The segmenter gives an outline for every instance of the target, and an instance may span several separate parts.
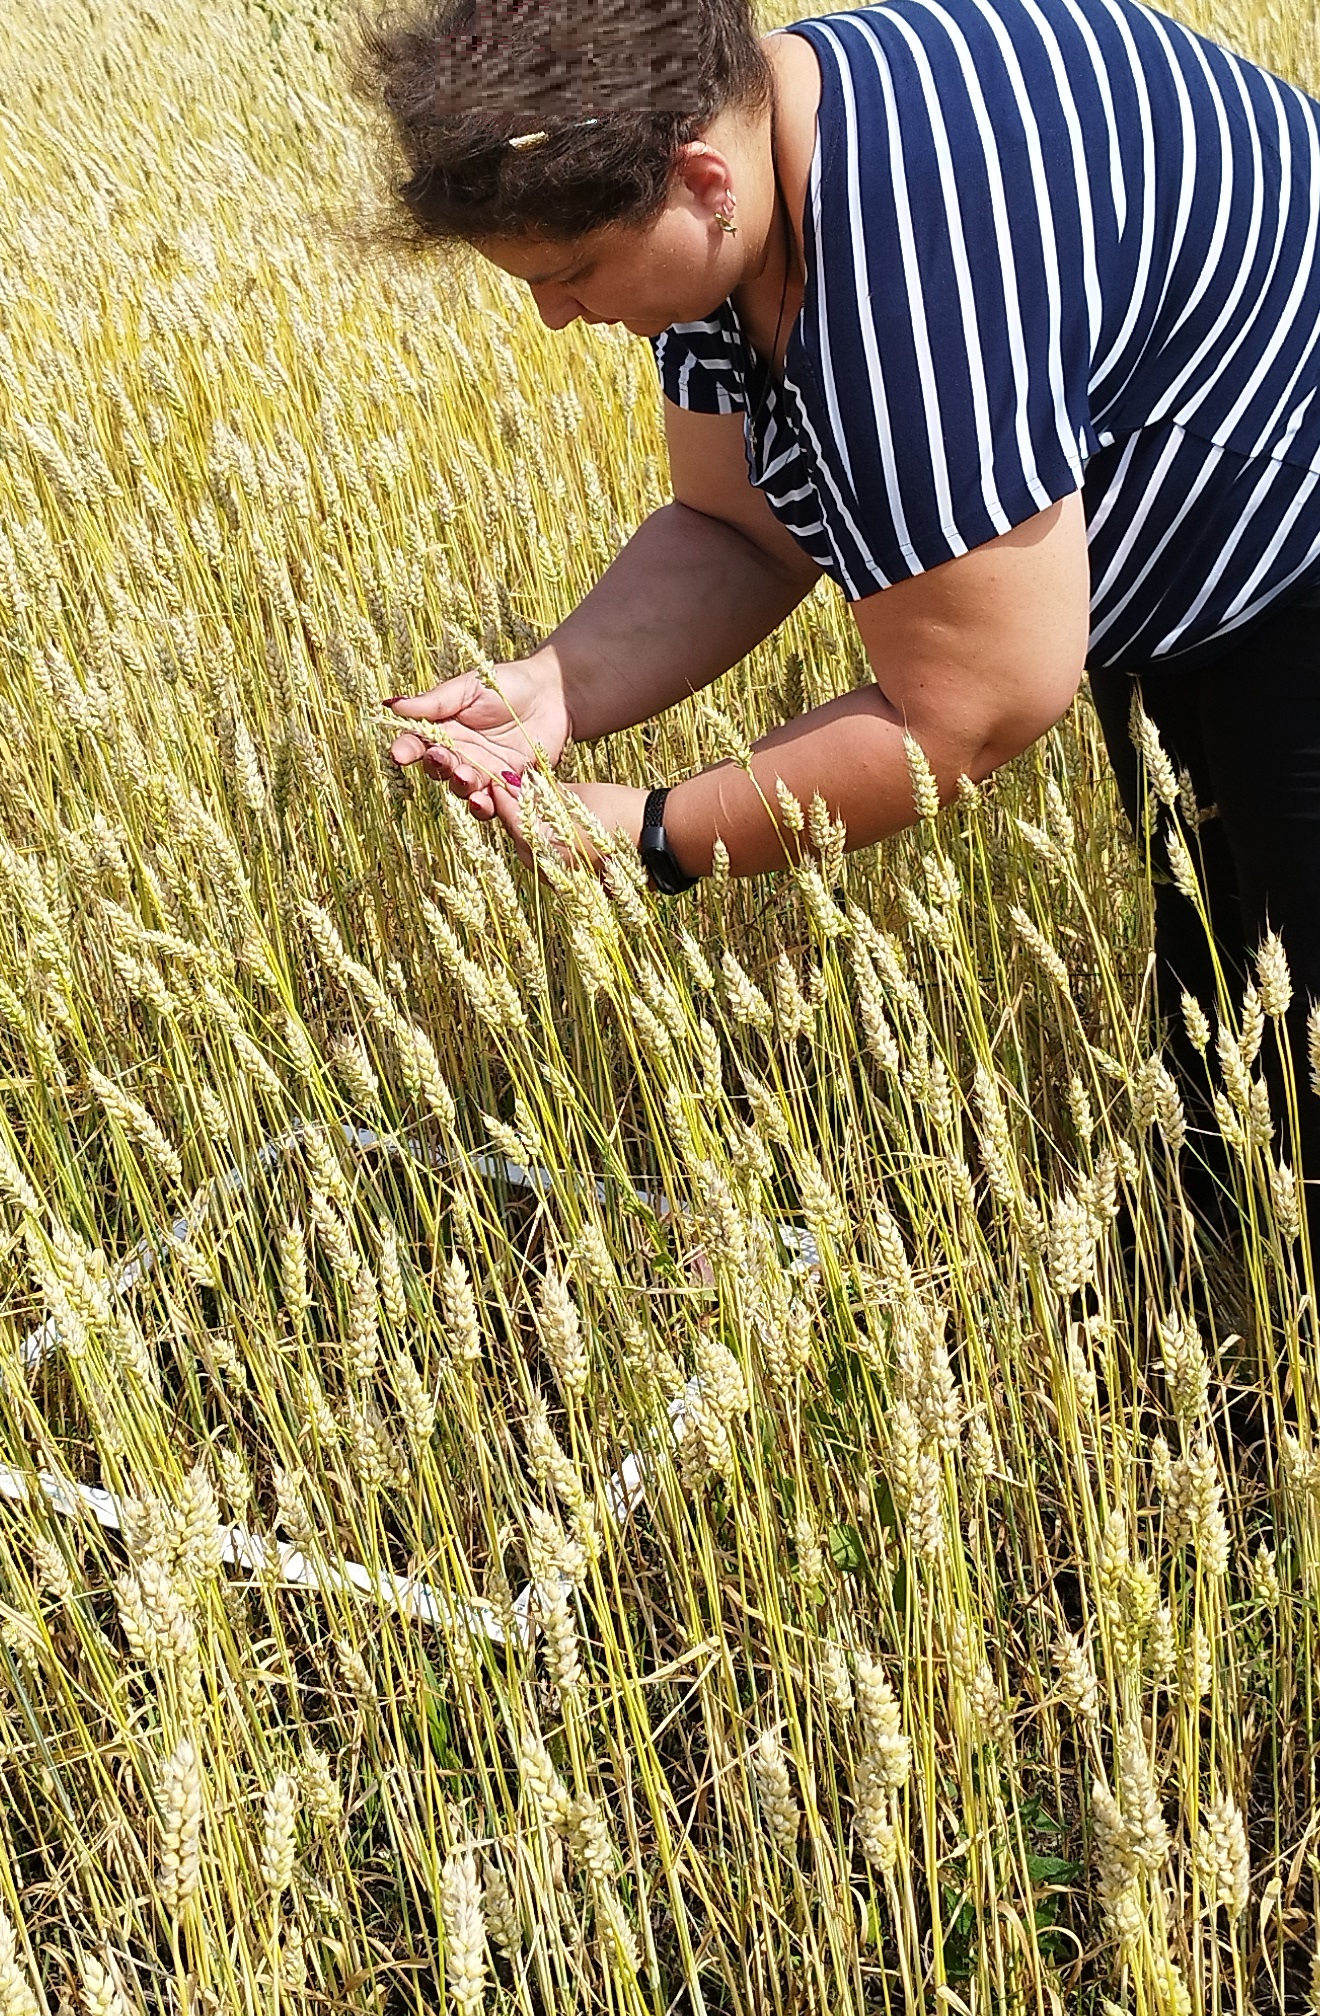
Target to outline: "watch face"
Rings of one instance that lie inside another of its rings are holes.
[[[647,863],[656,886],[660,892],[671,895],[681,893],[692,886],[696,878],[689,877],[680,867],[667,849],[654,850]]]
[[[638,845],[640,857],[653,882],[658,889],[665,893],[667,887],[669,864],[668,857],[664,847],[649,841],[645,844]]]

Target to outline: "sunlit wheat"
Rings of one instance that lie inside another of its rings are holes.
[[[501,838],[389,760],[381,697],[523,652],[580,598],[666,486],[654,369],[644,347],[605,327],[553,336],[497,272],[384,249],[370,235],[377,142],[345,89],[342,11],[314,0],[226,0],[192,11],[134,0],[17,0],[0,65],[0,1082],[0,2016],[167,2009],[829,2010],[1150,2011],[1299,2007],[1312,1986],[1320,1387],[1296,1116],[1313,1083],[1267,1089],[1293,987],[1286,946],[1267,938],[1247,993],[1182,1004],[1205,1107],[1175,1081],[1150,1009],[1151,887],[1118,816],[1086,697],[1036,751],[944,806],[920,748],[908,746],[916,826],[883,849],[849,855],[822,799],[780,807],[811,847],[796,872],[655,900],[624,850],[595,878],[524,870]],[[565,773],[670,781],[870,675],[835,592],[822,587],[710,697],[571,755]],[[1315,7],[1201,12],[1201,24],[1316,86]],[[1195,901],[1200,813],[1140,711],[1151,824]],[[1207,1234],[1187,1203],[1210,1133],[1221,1156],[1226,1233]],[[526,790],[528,833],[565,815],[547,781]]]

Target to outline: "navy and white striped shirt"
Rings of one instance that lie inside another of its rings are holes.
[[[731,299],[706,321],[677,325],[652,341],[665,395],[692,411],[762,410],[748,449],[749,477],[806,551],[853,601],[977,547],[1081,487],[1090,534],[1093,665],[1133,666],[1157,657],[1191,664],[1271,607],[1320,583],[1320,103],[1135,0],[893,0],[795,25],[821,62],[822,86],[804,227],[806,298],[789,337],[781,392],[750,345]]]

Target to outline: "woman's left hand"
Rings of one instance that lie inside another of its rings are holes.
[[[561,780],[559,787],[567,809],[571,812],[575,796],[611,834],[621,828],[636,847],[648,792],[643,788],[589,781],[566,783]],[[513,841],[520,858],[529,866],[535,865],[521,828],[521,790],[515,791],[497,785],[491,790],[495,811]],[[543,820],[541,830],[550,849],[566,867],[587,867],[598,873],[602,858],[584,831],[573,848],[552,834]]]

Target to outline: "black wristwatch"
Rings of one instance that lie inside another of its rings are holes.
[[[669,895],[681,893],[693,887],[700,877],[684,873],[671,851],[663,823],[663,808],[670,787],[659,787],[650,791],[645,802],[638,851],[657,892]]]

